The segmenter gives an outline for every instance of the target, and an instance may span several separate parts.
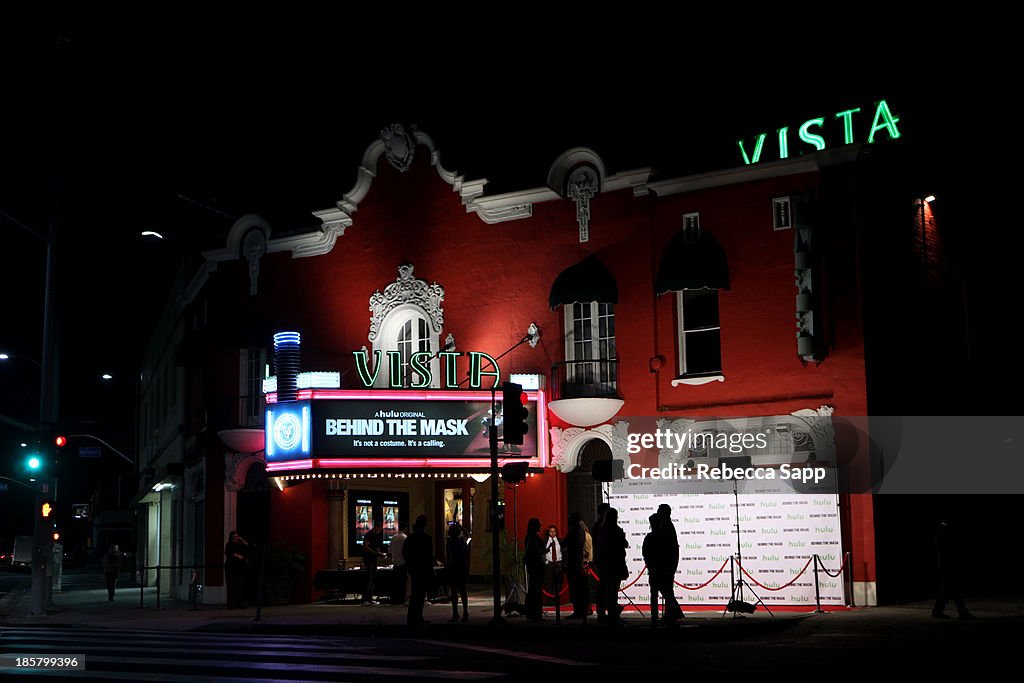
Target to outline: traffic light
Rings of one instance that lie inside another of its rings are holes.
[[[57,435],[55,438],[55,444],[59,450],[67,444],[67,437],[62,435]]]
[[[506,444],[520,445],[524,444],[524,436],[529,431],[526,422],[529,413],[525,405],[528,396],[523,392],[522,385],[504,381],[502,388],[503,395],[502,420],[504,440]]]
[[[61,535],[60,533],[55,531],[52,535],[53,541],[56,543],[60,541]]]
[[[33,454],[26,457],[25,464],[26,470],[31,474],[39,473],[42,471],[43,463],[42,457],[37,454]]]

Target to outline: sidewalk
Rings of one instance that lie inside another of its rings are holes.
[[[0,608],[0,624],[8,626],[79,627],[142,630],[243,632],[404,637],[442,634],[463,640],[505,637],[517,640],[583,639],[646,640],[655,639],[716,640],[740,640],[789,629],[873,629],[897,632],[904,629],[933,628],[964,628],[997,620],[1004,624],[1024,622],[1024,599],[975,600],[967,602],[978,620],[960,623],[955,617],[946,621],[930,618],[931,603],[835,611],[817,615],[809,608],[802,611],[775,611],[772,617],[760,606],[755,614],[734,618],[717,610],[688,611],[678,627],[651,629],[645,605],[643,613],[623,612],[626,628],[609,628],[589,618],[587,624],[564,618],[556,625],[553,609],[547,608],[543,623],[527,623],[522,615],[512,613],[501,626],[491,625],[493,604],[489,586],[474,585],[469,596],[469,623],[447,623],[452,611],[449,603],[427,604],[423,614],[430,624],[416,627],[406,626],[406,607],[393,605],[363,606],[356,604],[310,604],[264,607],[257,623],[255,607],[235,611],[208,605],[193,611],[189,603],[161,598],[161,610],[156,610],[155,588],[143,588],[141,608],[139,588],[119,588],[113,602],[108,602],[105,589],[81,589],[54,594],[54,605],[43,618],[29,616],[31,596],[27,590],[13,590],[5,600],[6,610]]]

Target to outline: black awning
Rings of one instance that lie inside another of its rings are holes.
[[[591,256],[584,260],[566,269],[558,275],[550,290],[549,303],[552,310],[561,305],[596,301],[600,303],[618,304],[617,286],[614,277],[596,257]]]
[[[714,237],[706,231],[701,231],[699,241],[686,242],[682,231],[674,236],[665,247],[655,280],[656,294],[687,289],[729,289],[729,272],[724,250]]]

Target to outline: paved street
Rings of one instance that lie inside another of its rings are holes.
[[[968,601],[976,621],[931,619],[929,603],[813,614],[808,612],[778,612],[774,618],[761,611],[735,620],[716,611],[692,611],[678,628],[652,630],[641,615],[629,615],[627,628],[613,629],[564,621],[557,626],[550,612],[541,624],[527,624],[520,615],[510,617],[506,626],[490,626],[491,605],[484,587],[477,586],[470,603],[470,624],[448,624],[449,606],[432,604],[425,609],[430,625],[412,628],[405,625],[405,610],[400,606],[298,605],[265,608],[258,623],[253,609],[229,611],[210,605],[194,611],[186,603],[164,600],[156,611],[153,589],[143,590],[144,609],[139,607],[139,589],[122,588],[112,604],[95,575],[72,573],[46,617],[27,617],[27,598],[6,602],[6,616],[0,616],[0,654],[84,654],[86,671],[42,674],[68,680],[208,681],[449,679],[570,680],[604,675],[631,683],[636,680],[675,680],[681,676],[743,675],[760,679],[796,681],[853,680],[879,674],[921,677],[984,673],[1009,660],[1024,629],[1024,600],[1013,598]],[[21,677],[29,672],[7,668],[0,675]]]

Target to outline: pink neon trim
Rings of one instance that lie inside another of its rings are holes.
[[[360,389],[352,390],[330,389],[304,389],[297,392],[297,400],[412,400],[490,401],[491,391],[441,390],[424,390]],[[529,401],[539,402],[545,392],[536,390],[526,390]],[[266,393],[266,403],[277,403],[277,392]]]
[[[332,458],[326,459],[273,463],[267,465],[267,472],[303,469],[364,469],[368,468],[383,469],[391,468],[414,469],[447,469],[456,468],[489,469],[491,460],[482,458],[470,459],[438,459],[420,458],[388,459],[384,458],[374,459],[347,459]],[[527,462],[531,468],[541,468],[538,458],[498,458],[499,466],[508,462]]]

